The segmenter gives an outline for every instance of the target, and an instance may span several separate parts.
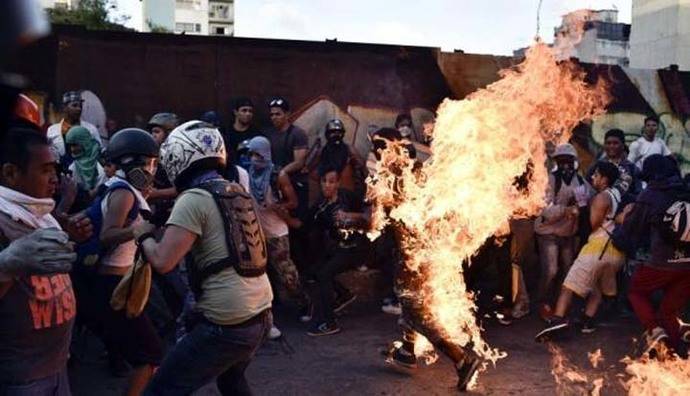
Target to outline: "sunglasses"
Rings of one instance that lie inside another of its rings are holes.
[[[270,107],[283,106],[283,104],[286,102],[282,99],[273,99],[269,104]]]

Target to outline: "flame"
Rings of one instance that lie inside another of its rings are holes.
[[[548,346],[549,350],[552,354],[552,374],[556,382],[558,395],[584,395],[599,396],[604,385],[604,377],[592,378],[585,373],[575,365],[571,363],[560,348],[550,343]],[[600,349],[593,353],[588,353],[592,365],[595,369],[603,359]]]
[[[402,291],[404,295],[417,301],[424,309],[424,321],[440,329],[445,339],[457,345],[470,347],[480,356],[494,363],[505,354],[491,347],[482,339],[480,327],[475,318],[475,306],[472,294],[468,293],[462,274],[462,263],[470,263],[473,256],[490,236],[507,234],[509,218],[536,215],[542,210],[549,176],[545,167],[547,142],[556,144],[568,141],[572,130],[578,123],[602,113],[609,100],[606,84],[590,85],[584,82],[584,73],[569,62],[557,63],[552,52],[545,44],[538,42],[528,50],[524,62],[514,68],[502,71],[500,80],[460,101],[446,99],[439,107],[433,134],[432,157],[419,167],[409,158],[404,143],[389,143],[376,164],[376,174],[369,179],[368,198],[374,203],[373,228],[369,235],[374,239],[387,224],[393,224],[400,232],[405,269],[415,274],[422,281]],[[516,180],[522,176],[527,185],[520,189]]]
[[[593,15],[593,11],[588,9],[583,9],[571,12],[563,16],[562,24],[556,32],[553,47],[554,53],[557,59],[567,59],[577,54],[576,46],[582,39],[585,33],[587,25],[586,23],[592,19]]]
[[[664,357],[659,359],[653,359],[648,356],[644,356],[637,360],[627,357],[621,361],[627,365],[626,371],[630,378],[624,383],[629,395],[636,396],[677,396],[690,394],[690,363],[674,354],[669,353],[667,350],[660,350],[658,355]]]
[[[596,352],[590,353],[588,353],[588,357],[593,368],[598,368],[599,364],[604,362],[604,358],[601,349],[600,348],[595,351]]]

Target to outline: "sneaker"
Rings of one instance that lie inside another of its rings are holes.
[[[282,333],[274,324],[269,331],[268,334],[268,339],[270,340],[274,340],[279,339],[282,335]]]
[[[681,321],[680,326],[680,328],[681,340],[686,343],[690,343],[690,323],[686,323]]]
[[[382,305],[388,305],[394,302],[395,300],[395,298],[393,297],[386,297],[382,299]]]
[[[401,347],[395,347],[389,351],[386,362],[398,367],[409,369],[413,369],[417,368],[417,359],[414,353],[410,353],[400,346]]]
[[[513,320],[510,309],[502,309],[502,310],[495,312],[495,315],[499,324],[506,326],[508,326],[512,324]]]
[[[401,315],[402,313],[401,305],[398,303],[391,303],[389,304],[383,305],[381,309],[385,313],[393,315]]]
[[[333,308],[334,313],[338,313],[344,309],[358,298],[357,297],[356,295],[351,293],[347,293],[346,295],[340,296],[336,299],[334,309]]]
[[[368,266],[366,265],[361,265],[357,267],[357,270],[360,272],[367,272],[368,270]]]
[[[580,332],[583,334],[591,334],[595,332],[597,328],[593,318],[588,317],[584,316],[582,320],[582,323],[580,328]]]
[[[541,331],[535,336],[535,341],[542,342],[547,339],[552,337],[568,329],[569,323],[567,319],[558,317],[553,317],[547,321],[550,323]]]
[[[539,314],[542,320],[548,323],[548,322],[553,316],[553,311],[550,305],[546,304],[542,304],[539,309]]]
[[[457,389],[462,392],[467,391],[467,388],[478,369],[480,365],[480,360],[475,357],[471,357],[467,356],[469,357],[465,357],[464,362],[458,367],[456,367],[456,371],[458,376],[458,380]]]
[[[312,320],[314,308],[314,304],[310,302],[307,302],[306,305],[302,306],[299,310],[299,319],[303,324]]]
[[[668,335],[664,329],[658,326],[654,328],[645,332],[643,338],[645,344],[645,348],[643,351],[643,355],[648,354],[650,358],[656,358],[659,353],[660,346],[668,342]]]
[[[306,333],[310,336],[321,336],[335,334],[341,331],[341,329],[336,322],[329,323],[327,322],[323,322],[321,323],[317,323]]]
[[[529,304],[521,304],[519,303],[514,306],[512,310],[511,315],[514,319],[520,319],[528,315],[529,315],[530,311],[529,308]]]

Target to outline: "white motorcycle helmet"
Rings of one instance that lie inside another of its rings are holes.
[[[170,133],[160,149],[160,161],[165,170],[170,181],[179,189],[183,188],[188,178],[199,170],[223,170],[226,163],[226,151],[221,133],[213,125],[193,119],[177,127]]]

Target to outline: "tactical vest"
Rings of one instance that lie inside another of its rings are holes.
[[[227,248],[229,253],[228,257],[201,268],[193,262],[188,267],[191,288],[198,300],[202,293],[203,282],[209,277],[231,267],[242,277],[257,277],[266,273],[267,253],[265,238],[258,219],[252,196],[245,191],[239,184],[222,179],[214,179],[202,183],[194,187],[207,191],[212,195],[215,202],[223,219]]]

